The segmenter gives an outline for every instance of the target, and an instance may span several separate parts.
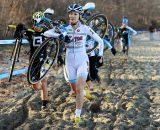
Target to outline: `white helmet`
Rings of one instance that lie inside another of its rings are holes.
[[[80,13],[80,14],[84,12],[83,11],[82,6],[81,6],[78,4],[74,4],[76,3],[72,4],[68,6],[67,11],[68,13],[72,11],[74,11]]]
[[[54,10],[50,8],[46,9],[46,11],[45,9],[44,14],[48,14],[53,15],[54,14]]]
[[[82,7],[83,10],[94,10],[95,8],[95,3],[88,2],[90,3],[86,3],[85,6]]]

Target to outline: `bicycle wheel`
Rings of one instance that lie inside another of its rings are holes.
[[[108,28],[105,35],[106,40],[108,40],[111,44],[114,37],[114,27],[111,22],[108,22]]]
[[[63,71],[64,77],[67,83],[69,83],[69,81],[67,71],[65,65],[63,65]]]
[[[90,26],[101,38],[104,38],[108,25],[108,21],[104,14],[100,13],[93,15],[92,17],[87,20],[86,25]],[[99,43],[95,42],[92,38],[88,40],[87,41],[86,49],[88,55],[90,53],[97,48],[98,44]],[[88,43],[89,42],[94,42],[94,46],[90,47],[87,46],[89,46]]]
[[[118,55],[122,53],[122,39],[115,39],[114,42],[114,47],[116,50]]]
[[[88,55],[98,47],[98,42],[97,42],[93,39],[91,38],[87,40],[86,49],[86,51]]]
[[[108,21],[104,14],[100,13],[98,13],[92,16],[92,17],[87,20],[86,24],[92,28],[101,38],[104,38],[108,25]]]
[[[17,38],[14,46],[14,48],[11,58],[11,67],[9,75],[9,83],[11,81],[12,77],[15,64],[17,57],[17,55],[19,51],[17,50],[20,50],[20,42]]]
[[[48,72],[51,67],[54,63],[58,55],[59,49],[59,44],[58,40],[56,40],[53,38],[49,38],[45,40],[40,47],[37,48],[32,57],[30,60],[30,62],[27,74],[27,78],[29,83],[34,84],[35,84],[43,79]]]

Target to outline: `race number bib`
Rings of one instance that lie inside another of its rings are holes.
[[[37,36],[33,38],[33,46],[36,47],[41,45],[42,43],[42,36]]]

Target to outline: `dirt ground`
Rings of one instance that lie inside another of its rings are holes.
[[[26,79],[26,74],[18,76],[14,76],[11,82],[6,79],[0,80],[0,107],[1,111],[0,116],[0,129],[3,130],[61,130],[77,130],[75,129],[86,130],[160,130],[160,38],[159,33],[155,33],[155,41],[149,41],[149,33],[142,33],[132,38],[130,54],[126,64],[123,63],[123,58],[121,55],[113,56],[109,50],[105,52],[105,59],[104,66],[99,69],[99,74],[101,78],[101,83],[94,83],[94,91],[92,94],[95,100],[91,101],[85,100],[84,107],[82,114],[82,122],[78,128],[73,122],[75,107],[75,98],[69,95],[70,87],[66,83],[63,76],[63,69],[60,67],[55,67],[51,69],[48,84],[49,97],[50,97],[49,111],[44,113],[40,109],[40,92],[34,92],[30,87]],[[11,51],[10,46],[7,46],[8,49],[4,49],[4,46],[0,46],[0,58],[1,62],[0,69],[0,73],[8,71],[9,61],[8,61]],[[24,63],[17,63],[15,67],[20,68],[27,67],[28,63],[28,57],[23,50],[21,59]]]

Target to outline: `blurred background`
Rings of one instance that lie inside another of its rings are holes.
[[[127,16],[129,19],[129,25],[138,30],[148,30],[149,26],[154,24],[155,28],[159,28],[160,26],[160,17],[159,13],[160,7],[160,0],[107,0],[0,0],[0,39],[4,38],[4,33],[6,28],[8,24],[16,24],[21,22],[22,23],[26,24],[27,26],[31,26],[31,21],[32,15],[35,11],[44,10],[47,8],[51,8],[55,10],[55,12],[54,19],[65,18],[67,18],[66,11],[67,6],[71,3],[74,2],[82,4],[80,5],[85,5],[85,3],[90,2],[95,2],[96,6],[96,8],[95,12],[103,12],[112,23],[113,25],[117,26],[121,24],[121,20],[123,16]]]

